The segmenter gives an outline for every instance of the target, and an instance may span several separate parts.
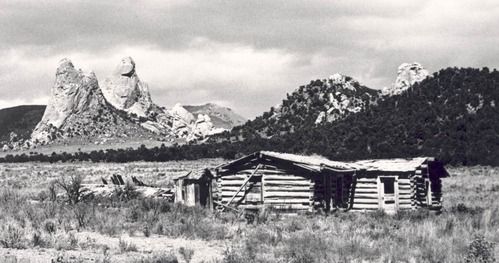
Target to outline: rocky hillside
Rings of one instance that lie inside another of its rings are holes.
[[[294,153],[311,154],[319,154],[335,160],[353,160],[357,159],[432,156],[443,162],[459,165],[499,165],[499,101],[499,70],[464,68],[448,68],[439,71],[410,87],[398,95],[388,96],[378,100],[376,105],[371,106],[357,113],[348,115],[335,121],[297,129],[293,132],[270,138],[257,137],[230,143],[224,142],[178,148],[174,150],[175,155],[190,159],[213,157],[235,158],[239,156],[260,150],[269,150]]]
[[[189,112],[196,116],[200,114],[208,115],[211,119],[211,121],[215,128],[220,128],[230,130],[234,127],[244,124],[247,120],[233,111],[232,109],[226,107],[222,107],[217,105],[213,103],[206,103],[208,104],[194,106],[192,105],[188,105],[182,106]]]
[[[381,96],[381,92],[364,86],[354,79],[350,77],[339,74],[335,74],[326,79],[311,81],[309,84],[301,86],[289,95],[279,104],[255,119],[241,126],[235,127],[230,134],[223,134],[226,136],[242,138],[246,139],[256,137],[268,138],[276,135],[280,135],[296,131],[302,129],[308,129],[320,124],[328,122],[332,122],[345,117],[351,114],[357,113],[376,104]]]
[[[495,70],[464,68],[448,68],[435,73],[430,77],[408,89],[399,95],[389,97],[379,101],[377,106],[314,130],[303,130],[296,134],[300,139],[291,136],[287,139],[295,142],[292,147],[296,150],[301,148],[309,151],[321,153],[336,159],[395,157],[434,156],[443,161],[461,165],[482,164],[499,165],[499,105],[499,72]]]

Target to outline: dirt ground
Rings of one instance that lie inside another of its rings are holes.
[[[225,244],[215,241],[208,242],[200,240],[174,239],[162,236],[138,237],[131,237],[126,235],[121,237],[122,241],[135,245],[137,251],[121,252],[119,246],[120,238],[105,236],[92,232],[81,232],[76,234],[77,239],[84,244],[87,242],[89,247],[84,249],[76,250],[59,251],[55,249],[36,248],[24,249],[20,250],[0,248],[0,262],[8,263],[13,262],[21,263],[34,262],[45,263],[64,259],[64,262],[105,262],[104,260],[108,260],[107,262],[136,262],[159,255],[163,253],[171,253],[175,255],[179,262],[216,262],[223,259],[223,253],[226,248]],[[180,251],[181,248],[193,251],[192,258],[187,261]]]

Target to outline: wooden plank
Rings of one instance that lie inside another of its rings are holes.
[[[373,203],[377,204],[379,203],[377,197],[376,199],[372,198],[357,198],[354,200],[354,204],[367,203]]]
[[[261,194],[261,201],[264,202],[265,200],[264,194],[268,187],[265,185],[266,181],[266,180],[265,176],[262,176],[261,181],[261,191],[260,196]]]
[[[301,192],[305,191],[309,192],[313,190],[314,190],[314,188],[310,186],[292,186],[288,185],[284,187],[278,186],[266,186],[266,192],[285,191],[292,191]]]
[[[247,175],[231,175],[229,176],[225,176],[221,178],[224,180],[240,180],[244,181],[247,177]]]
[[[236,194],[236,191],[232,191],[230,192],[222,192],[221,196],[225,197],[230,196],[234,196],[234,194]],[[244,192],[241,192],[237,193],[237,196],[240,196],[241,197],[245,195],[245,193]]]
[[[361,198],[378,198],[378,194],[377,193],[375,194],[361,193],[363,194],[356,194],[354,195],[354,199]]]
[[[410,205],[411,204],[411,200],[409,199],[400,199],[399,202],[400,205],[405,204]]]
[[[364,188],[375,189],[378,187],[374,184],[367,184],[361,183],[363,184],[357,184],[356,183],[355,188]]]
[[[273,197],[286,197],[290,196],[297,197],[309,197],[313,195],[311,192],[288,192],[282,191],[280,192],[268,192],[264,193],[264,197],[266,198]]]
[[[315,185],[309,181],[297,181],[299,180],[293,181],[281,181],[269,180],[267,178],[265,182],[267,186],[274,185]]]
[[[305,177],[299,176],[289,175],[285,174],[281,175],[273,175],[265,174],[266,179],[269,180],[305,180],[310,181],[310,179]]]
[[[400,179],[398,180],[399,184],[406,184],[410,185],[411,181],[410,183],[410,179]]]
[[[311,207],[309,205],[297,204],[284,204],[282,205],[275,205],[271,206],[275,209],[282,210],[307,210]]]
[[[244,182],[244,180],[231,180],[225,181],[225,180],[223,181],[219,184],[223,186],[226,185],[236,185],[241,186]]]
[[[285,171],[273,170],[262,170],[261,167],[257,173],[258,174],[273,174],[277,175],[286,174],[286,172]],[[245,169],[247,170],[239,170],[235,173],[238,175],[247,175],[245,176],[252,174],[253,170],[249,169]]]
[[[378,189],[377,188],[361,189],[363,188],[359,189],[356,188],[355,191],[356,195],[358,193],[377,193],[378,191]]]
[[[380,206],[376,203],[377,204],[355,204],[353,205],[353,209],[378,209],[379,207]]]
[[[357,181],[357,183],[372,183],[376,184],[377,183],[376,178],[358,178]]]
[[[374,190],[372,189],[376,190],[378,189],[377,185],[373,185],[369,186],[364,185],[358,186],[360,185],[355,185],[356,190],[357,189],[372,190]]]
[[[295,204],[310,203],[310,201],[308,198],[292,199],[272,199],[266,198],[265,202],[263,203],[268,204]]]
[[[228,185],[230,186],[224,186],[220,188],[222,191],[223,192],[237,192],[237,191],[239,188],[239,186],[234,186]]]
[[[233,207],[228,206],[220,202],[214,201],[215,204],[223,207],[226,208],[230,209],[237,212],[241,212],[241,211]]]
[[[220,199],[222,203],[226,203],[231,200],[231,197],[227,197]],[[243,201],[243,200],[242,196],[241,198],[239,197],[237,197],[232,201],[236,203]]]
[[[272,208],[278,210],[307,210],[311,207],[309,205],[295,204],[285,204],[281,205],[271,205]],[[241,209],[243,208],[246,209],[261,209],[265,206],[264,205],[244,204],[245,205],[241,205],[237,208]]]

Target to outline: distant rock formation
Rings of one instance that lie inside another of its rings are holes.
[[[69,59],[62,59],[56,72],[56,79],[51,91],[51,96],[47,107],[41,120],[34,130],[31,137],[32,139],[42,141],[50,141],[61,135],[64,128],[71,129],[68,123],[77,122],[81,120],[94,117],[98,117],[106,108],[106,102],[99,88],[97,78],[93,72],[88,73],[84,73],[76,69]]]
[[[51,97],[41,119],[33,130],[29,139],[21,138],[15,133],[11,133],[9,141],[5,140],[1,149],[5,151],[33,148],[56,141],[66,143],[78,138],[86,143],[93,140],[86,140],[94,137],[101,140],[93,142],[102,144],[113,138],[122,138],[135,137],[164,140],[168,137],[184,138],[189,141],[205,139],[207,136],[224,131],[212,123],[211,117],[207,114],[199,113],[197,117],[179,104],[168,110],[153,103],[147,84],[140,81],[136,72],[135,63],[131,57],[124,57],[111,75],[105,80],[102,90],[99,86],[97,78],[93,72],[85,73],[75,68],[72,62],[68,59],[61,60],[57,69],[55,81],[51,91]],[[208,104],[210,109],[222,108],[213,104]],[[225,117],[221,112],[213,109],[214,114]]]
[[[429,76],[428,70],[424,69],[422,65],[416,62],[412,63],[405,63],[401,64],[398,68],[398,74],[395,83],[388,87],[383,88],[382,93],[384,95],[388,95],[388,96],[401,94],[414,84],[420,82]]]
[[[345,116],[351,113],[356,113],[365,108],[368,103],[376,103],[379,96],[379,92],[362,86],[358,81],[350,77],[338,73],[334,73],[325,81],[327,89],[318,96],[323,97],[327,99],[324,105],[327,110],[319,112],[314,124],[318,124],[326,122],[332,122]]]
[[[25,142],[24,148],[29,148],[35,145],[48,143],[58,138],[72,138],[76,136],[92,137],[101,134],[107,134],[107,137],[122,136],[132,131],[137,130],[137,126],[131,121],[123,117],[111,106],[106,101],[99,87],[97,79],[93,72],[87,73],[77,70],[69,59],[61,60],[57,69],[54,85],[51,90],[51,96],[41,121],[38,124],[31,135],[31,139]]]
[[[194,115],[203,114],[209,116],[213,125],[215,130],[229,130],[236,126],[244,124],[247,120],[243,117],[234,112],[231,108],[223,107],[213,103],[207,103],[207,104],[196,106],[187,105],[183,107]]]
[[[124,57],[114,71],[111,76],[107,77],[102,87],[102,91],[107,101],[116,108],[139,117],[149,117],[156,105],[152,102],[147,83],[141,82],[135,70],[135,63],[131,57]]]
[[[201,139],[211,133],[205,129],[211,129],[210,126],[199,125],[194,115],[177,103],[173,108],[168,110],[160,107],[153,102],[150,95],[148,85],[140,80],[136,71],[136,65],[132,58],[126,56],[120,62],[111,76],[107,77],[102,89],[106,100],[116,108],[125,112],[132,118],[137,118],[140,122],[142,127],[157,134],[170,134],[180,138],[185,138],[188,140],[196,140]],[[203,126],[203,128],[195,128],[198,126]]]

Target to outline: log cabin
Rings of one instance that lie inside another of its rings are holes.
[[[326,200],[330,200],[332,209],[341,209],[353,211],[383,210],[390,215],[401,210],[415,210],[421,208],[426,208],[432,211],[441,211],[442,204],[441,178],[449,176],[442,164],[431,157],[419,157],[407,159],[387,159],[365,160],[348,163],[346,164],[356,172],[348,174],[333,167],[329,167],[326,162],[322,167],[325,182],[324,195]]]
[[[440,178],[448,175],[442,164],[429,157],[406,159],[365,160],[354,162],[340,162],[332,161],[320,156],[304,156],[292,154],[260,151],[223,165],[216,168],[213,183],[213,199],[215,207],[219,209],[257,210],[265,206],[270,206],[274,209],[286,213],[312,212],[317,210],[330,211],[358,211],[383,210],[388,213],[394,213],[400,210],[414,210],[422,207],[437,211],[441,209],[441,182]]]
[[[212,183],[213,175],[209,169],[202,169],[198,170],[194,170],[182,175],[173,178],[175,189],[175,203],[181,203],[187,206],[197,206],[195,205],[206,207],[213,208],[212,193]]]

